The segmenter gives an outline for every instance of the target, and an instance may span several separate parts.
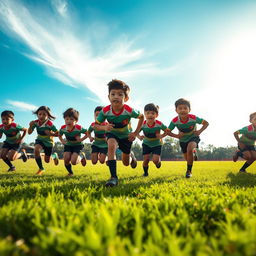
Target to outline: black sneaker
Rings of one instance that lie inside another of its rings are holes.
[[[247,173],[246,170],[241,169],[240,168],[239,173]]]
[[[14,166],[10,167],[7,171],[7,172],[11,172],[16,171],[16,167]]]
[[[161,166],[161,162],[158,162],[160,163],[156,164],[156,168],[158,168],[158,170]]]
[[[113,177],[110,177],[112,178],[108,180],[105,185],[107,187],[113,187],[118,185],[118,179]]]
[[[131,163],[130,164],[131,168],[135,169],[137,166],[137,161],[133,152],[131,152],[130,155],[132,159]]]
[[[22,150],[21,157],[24,163],[25,162],[26,162],[28,158],[25,150]]]
[[[192,176],[192,175],[191,171],[187,171],[185,177],[187,178],[191,178]]]
[[[144,177],[148,177],[148,173],[144,173],[143,176]]]

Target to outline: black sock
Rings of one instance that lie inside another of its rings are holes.
[[[35,158],[37,164],[40,170],[44,170],[42,163],[42,161],[41,157],[37,157],[39,158]]]
[[[65,165],[65,167],[70,174],[73,174],[72,168],[71,164],[67,164],[69,165]]]
[[[14,167],[11,162],[8,158],[2,160],[11,168]]]
[[[187,164],[187,171],[190,171],[191,173],[192,169],[193,164],[190,164],[192,165]]]
[[[111,177],[117,178],[116,171],[116,160],[108,160],[108,164],[111,175]]]
[[[241,169],[239,170],[246,170],[246,168],[250,166],[252,163],[248,164],[250,163],[245,162]]]
[[[148,174],[148,172],[149,166],[143,166],[144,174]]]

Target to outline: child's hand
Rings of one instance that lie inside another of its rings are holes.
[[[115,125],[113,124],[108,123],[108,124],[104,126],[106,132],[107,131],[111,131],[113,129]]]
[[[158,139],[162,139],[164,137],[163,134],[158,133],[157,135],[156,133],[156,138]]]
[[[184,136],[184,133],[183,132],[179,132],[181,133],[177,134],[177,138],[179,139]]]
[[[31,121],[29,124],[30,127],[33,127],[35,123],[35,121]]]
[[[131,142],[135,140],[137,135],[137,133],[136,135],[133,131],[132,133],[129,133],[128,138],[129,141]]]
[[[95,138],[93,137],[91,137],[89,138],[90,142],[93,142]]]
[[[23,143],[22,139],[18,139],[16,142],[18,144],[19,144]]]
[[[202,133],[198,130],[193,132],[195,133],[194,134],[197,136],[198,136]]]

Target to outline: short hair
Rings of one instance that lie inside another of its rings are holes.
[[[107,84],[109,93],[110,95],[111,90],[115,89],[119,90],[117,89],[123,90],[123,91],[125,95],[125,97],[128,97],[130,91],[130,87],[124,82],[120,80],[114,79]]]
[[[63,118],[65,119],[67,117],[73,117],[77,122],[79,117],[79,112],[73,108],[68,108],[63,114]]]
[[[51,110],[49,107],[45,106],[43,106],[39,107],[35,112],[34,110],[33,114],[38,115],[39,111],[45,111],[47,114],[49,118],[49,120],[53,120],[56,118],[52,115]]]
[[[158,114],[159,110],[159,106],[152,103],[150,103],[146,105],[145,104],[144,111],[153,111]]]
[[[253,113],[249,115],[251,116],[249,116],[250,118],[250,122],[255,115],[256,117],[256,112]]]
[[[14,113],[13,112],[9,110],[6,110],[1,113],[1,117],[8,117],[13,119],[14,117]]]
[[[189,107],[190,110],[191,106],[190,108],[190,102],[187,100],[183,98],[178,99],[175,103],[175,108],[176,108],[180,105],[185,105]]]
[[[95,113],[102,110],[103,108],[103,106],[98,106],[94,109],[94,113]]]

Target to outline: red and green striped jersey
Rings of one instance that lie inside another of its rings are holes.
[[[110,131],[107,133],[110,133],[116,136],[121,139],[128,138],[128,134],[133,131],[132,130],[130,122],[131,118],[139,118],[141,114],[140,113],[140,112],[136,110],[125,104],[124,105],[122,109],[119,113],[117,113],[113,110],[111,105],[109,105],[103,108],[99,114],[96,121],[99,124],[103,123],[106,119],[110,124],[114,124],[114,128]]]
[[[204,120],[205,119],[203,119],[189,113],[188,118],[184,123],[179,116],[175,117],[171,122],[168,128],[171,130],[172,130],[176,127],[179,131],[184,133],[184,136],[179,139],[181,143],[182,142],[187,142],[192,138],[197,136],[194,133],[195,130],[196,132],[196,124],[203,124]]]
[[[20,131],[22,131],[24,128],[18,124],[14,123],[11,123],[8,129],[7,127],[7,130],[3,124],[0,125],[0,135],[4,134],[6,135],[6,139],[5,142],[12,144],[16,144],[17,142],[17,140],[19,140],[21,136]]]
[[[94,145],[100,148],[107,148],[108,146],[106,139],[106,132],[104,131],[100,131],[95,129],[95,122],[93,122],[90,126],[88,130],[90,133],[93,132],[94,132],[94,140],[92,145]],[[105,122],[103,123],[102,124],[102,125],[106,125],[107,123]]]
[[[162,145],[162,140],[158,139],[157,136],[158,132],[160,135],[160,130],[165,131],[167,128],[163,123],[157,120],[155,120],[154,124],[150,126],[145,119],[141,128],[141,131],[143,131],[144,135],[143,143],[150,147],[154,147],[157,146]]]
[[[87,129],[86,129],[81,126],[77,124],[70,130],[69,131],[67,125],[63,125],[60,130],[59,133],[61,135],[65,135],[67,141],[65,145],[72,146],[82,145],[82,142],[78,142],[76,139],[77,137],[80,138],[81,136],[81,134],[85,134],[87,133]]]
[[[243,136],[240,137],[240,141],[246,145],[253,145],[253,146],[255,145],[256,137],[256,129],[253,125],[249,125],[249,126],[244,127],[241,129],[237,131],[237,132]]]
[[[52,147],[54,142],[53,140],[53,136],[50,136],[45,133],[45,131],[51,131],[56,132],[57,130],[53,123],[49,120],[46,121],[42,123],[41,124],[40,120],[36,120],[33,122],[35,122],[33,126],[32,125],[32,130],[36,129],[38,136],[37,135],[37,140],[41,141],[46,147]]]

